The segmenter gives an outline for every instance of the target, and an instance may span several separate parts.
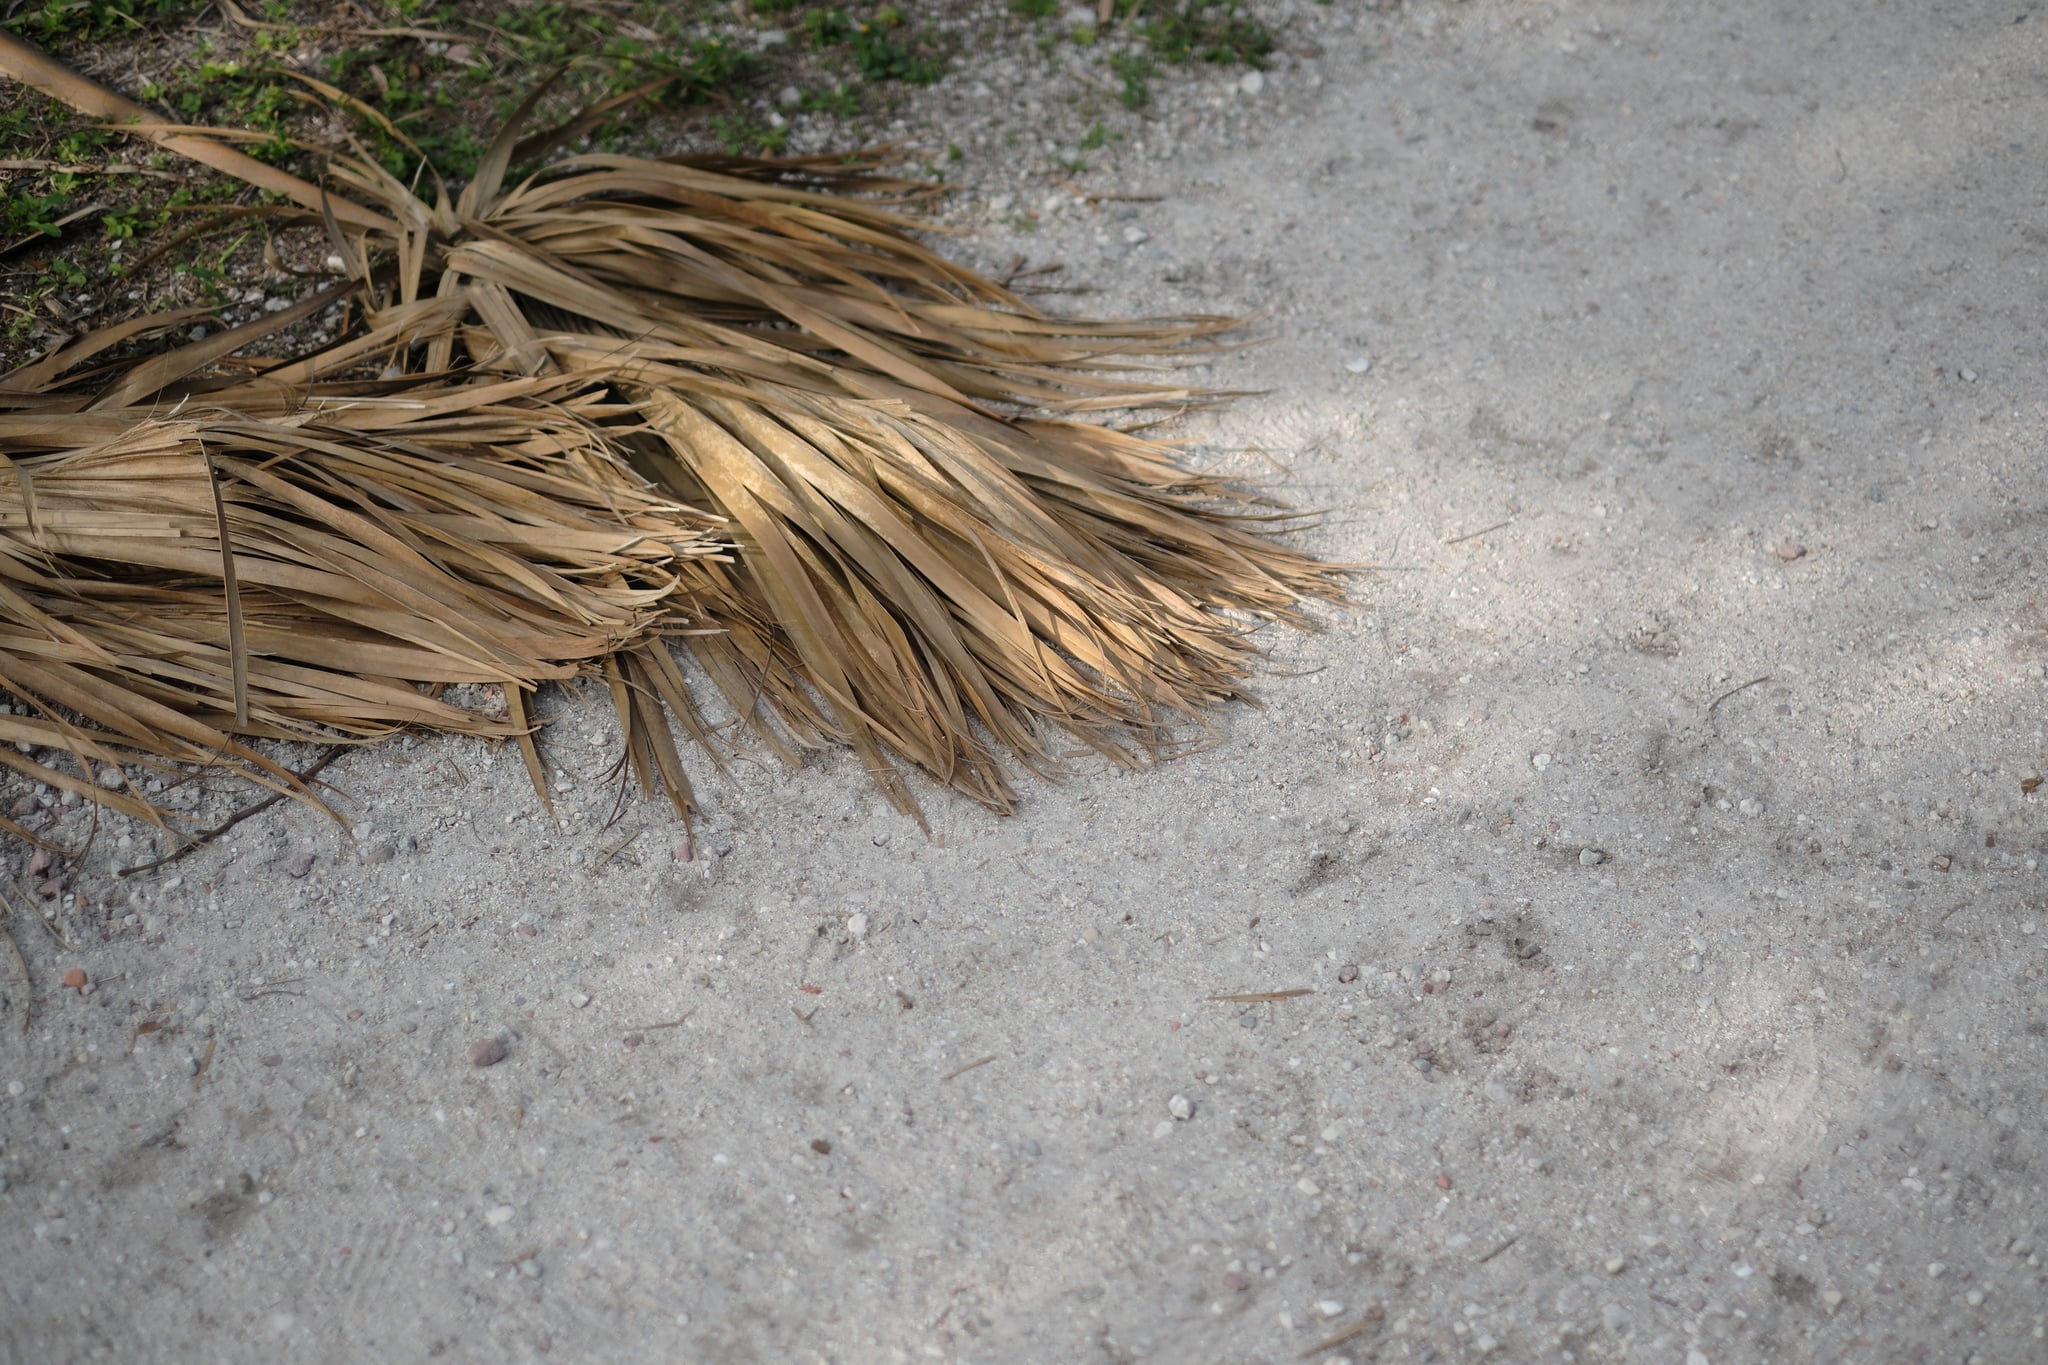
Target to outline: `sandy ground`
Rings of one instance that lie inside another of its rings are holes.
[[[1329,511],[1309,544],[1384,567],[1315,635],[1273,633],[1264,707],[1221,715],[1216,746],[1148,773],[1032,785],[1010,820],[933,793],[928,840],[838,758],[788,773],[749,749],[702,779],[709,815],[692,853],[658,806],[632,801],[611,826],[602,702],[559,696],[558,753],[582,781],[553,831],[511,756],[457,744],[400,744],[341,764],[336,779],[366,806],[359,850],[313,813],[277,809],[180,867],[122,884],[86,868],[51,931],[14,919],[33,992],[0,960],[0,1355],[10,1360],[1291,1361],[1332,1340],[1321,1360],[2020,1361],[2048,1359],[2042,1196],[2048,885],[2048,618],[2042,442],[2048,18],[2011,4],[1472,4],[1331,17],[1322,51],[1248,97],[1250,135],[1155,167],[1145,202],[972,248],[1067,258],[1112,310],[1268,307],[1263,345],[1212,366],[1207,381],[1270,391],[1188,427],[1206,457]]]

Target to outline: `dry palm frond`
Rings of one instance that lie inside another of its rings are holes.
[[[167,757],[229,746],[228,736],[364,733],[408,722],[478,730],[398,695],[462,673],[507,682],[507,697],[585,666],[603,670],[626,717],[634,768],[682,791],[663,704],[692,724],[682,677],[657,639],[663,626],[686,625],[697,661],[735,709],[780,743],[849,745],[902,810],[917,810],[894,765],[900,758],[1000,809],[1010,802],[1003,758],[1056,767],[1060,732],[1121,763],[1160,753],[1208,705],[1239,695],[1253,657],[1246,617],[1298,621],[1303,598],[1337,596],[1331,570],[1261,534],[1262,507],[1178,466],[1171,448],[1081,415],[1204,400],[1196,390],[1127,377],[1143,357],[1167,357],[1229,325],[1216,317],[1097,323],[1051,317],[919,242],[905,201],[915,187],[849,162],[575,156],[508,187],[508,166],[546,140],[503,132],[459,197],[422,200],[366,157],[333,155],[326,220],[368,330],[322,353],[229,379],[208,368],[243,344],[231,333],[99,377],[52,360],[0,386],[19,423],[78,409],[111,435],[63,481],[53,455],[21,462],[7,563],[58,563],[121,529],[79,490],[60,521],[46,504],[115,450],[183,466],[178,549],[134,561],[141,579],[179,571],[192,640],[176,668],[149,669],[130,646],[131,689],[211,730]],[[469,595],[380,596],[375,611],[306,585],[351,555],[366,575],[408,553]],[[286,687],[284,674],[346,657],[319,640],[285,641],[341,623],[381,636],[373,696],[347,702],[339,668],[315,704]],[[235,576],[198,577],[209,528],[224,518]],[[500,479],[534,496],[514,537]],[[374,359],[397,379],[347,382],[349,367]],[[704,555],[710,525],[731,549],[728,563]],[[535,415],[537,435],[517,442],[518,413]],[[207,511],[213,470],[227,511]],[[483,730],[519,730],[523,709]],[[238,590],[243,639],[229,627]]]
[[[658,632],[681,624],[675,603],[694,560],[717,552],[711,520],[659,495],[621,462],[593,420],[597,396],[571,381],[520,379],[493,384],[386,383],[376,395],[310,395],[286,417],[251,416],[275,390],[226,391],[167,414],[150,408],[0,415],[13,497],[0,496],[0,685],[39,704],[40,716],[0,717],[0,738],[116,765],[138,756],[204,762],[225,755],[264,783],[288,778],[239,739],[370,739],[409,725],[527,741],[524,692],[651,646]],[[443,684],[503,684],[509,710],[497,717],[457,708],[433,695]],[[0,761],[53,784],[89,792],[92,785],[6,747]]]

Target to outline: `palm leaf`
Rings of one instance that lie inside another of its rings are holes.
[[[1012,802],[1006,764],[1056,770],[1074,742],[1123,764],[1171,751],[1186,725],[1242,691],[1257,656],[1246,630],[1260,618],[1303,624],[1302,601],[1339,596],[1336,573],[1268,534],[1277,510],[1182,468],[1170,445],[1081,416],[1210,401],[1155,370],[1232,325],[1212,316],[1109,322],[1050,317],[920,241],[916,187],[863,162],[575,156],[515,182],[508,173],[535,145],[504,128],[460,197],[423,201],[366,157],[334,153],[326,187],[283,191],[319,206],[367,321],[363,333],[247,377],[219,373],[229,338],[161,354],[108,377],[45,361],[0,387],[0,448],[17,462],[5,563],[58,575],[29,585],[41,610],[78,612],[74,582],[92,574],[180,595],[177,679],[135,642],[120,663],[134,690],[205,724],[223,753],[237,736],[375,735],[403,723],[520,738],[539,785],[527,691],[594,668],[612,688],[635,772],[688,801],[666,716],[704,735],[661,636],[679,628],[716,690],[784,752],[846,744],[902,810],[917,812],[899,760],[1000,809]],[[505,717],[454,716],[420,686],[485,676],[508,685]],[[48,421],[55,409],[85,410],[102,444],[45,453],[4,424]],[[286,637],[339,629],[378,665],[347,683],[328,644]],[[90,642],[107,637],[120,594],[102,591],[98,617],[59,617]],[[122,499],[153,479],[175,487],[150,519]],[[124,459],[152,461],[94,489],[81,482]],[[221,472],[222,514],[210,512],[207,466]],[[396,377],[362,377],[380,359]]]

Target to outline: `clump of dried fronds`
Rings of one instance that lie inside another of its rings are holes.
[[[52,712],[33,741],[84,756],[120,748],[178,761],[227,754],[263,780],[282,780],[242,739],[375,734],[403,724],[521,737],[538,782],[527,695],[541,682],[595,669],[612,681],[636,770],[688,801],[663,711],[696,725],[665,637],[679,632],[717,690],[779,747],[847,744],[901,809],[916,812],[899,760],[1000,809],[1011,801],[1004,761],[1051,769],[1076,741],[1121,763],[1157,755],[1207,707],[1239,694],[1253,658],[1245,617],[1296,621],[1304,597],[1337,595],[1330,570],[1261,533],[1262,507],[1180,467],[1168,445],[1086,419],[1109,411],[1201,401],[1203,394],[1128,374],[1228,325],[1215,317],[1101,323],[1050,317],[916,240],[909,185],[848,161],[570,157],[515,183],[507,173],[583,125],[519,142],[514,120],[458,195],[419,196],[366,157],[335,153],[325,188],[264,179],[324,220],[363,326],[325,352],[224,375],[218,365],[247,342],[231,333],[98,374],[102,336],[7,379],[0,439],[17,477],[0,491],[0,565],[29,607],[6,615],[0,682],[40,701],[72,706],[98,728],[70,734]],[[505,684],[509,714],[482,721],[435,700],[433,684],[486,679]],[[26,673],[10,650],[59,632],[71,643]],[[104,702],[80,708],[54,684],[90,677]]]

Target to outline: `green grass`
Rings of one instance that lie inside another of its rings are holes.
[[[801,96],[800,107],[807,111],[822,112],[841,119],[851,119],[857,116],[861,107],[858,95],[849,85],[842,83],[830,90],[806,91]]]
[[[906,19],[901,7],[885,4],[865,20],[853,18],[842,8],[818,8],[805,11],[800,26],[812,50],[829,51],[847,47],[855,70],[863,79],[873,82],[896,81],[914,85],[930,85],[945,74],[945,56],[933,40],[905,33]]]
[[[1145,5],[1146,17],[1139,19],[1136,28],[1150,50],[1161,59],[1178,65],[1198,60],[1212,64],[1262,66],[1274,47],[1273,33],[1257,20],[1242,13],[1238,0],[1184,0],[1178,5]]]
[[[390,122],[355,116],[346,131],[397,178],[413,183],[424,159],[455,183],[472,176],[486,143],[545,75],[556,78],[533,122],[553,123],[598,100],[663,80],[660,91],[592,133],[592,145],[621,154],[671,149],[690,137],[737,155],[786,151],[789,136],[761,102],[766,91],[796,86],[801,111],[837,120],[843,137],[869,137],[914,87],[941,79],[958,38],[926,29],[909,0],[586,0],[487,4],[482,0],[306,0],[239,0],[254,26],[232,22],[209,0],[19,0],[1,25],[84,71],[125,70],[145,84],[127,86],[173,119],[255,131],[249,152],[309,178],[320,174],[319,154],[302,148],[334,134],[335,124],[292,73],[303,69],[361,99]],[[108,310],[117,292],[144,286],[152,308],[231,299],[235,286],[266,275],[265,236],[209,212],[259,200],[247,187],[81,119],[31,91],[0,87],[0,145],[9,156],[50,165],[0,175],[0,244],[26,243],[0,264],[0,330],[16,341],[76,325],[77,294]],[[1086,65],[1111,76],[1123,107],[1142,109],[1172,65],[1200,62],[1260,65],[1275,43],[1249,0],[1118,0],[1109,24],[1068,26],[1061,19],[1070,0],[1011,0],[969,40]],[[1078,150],[1096,154],[1120,136],[1107,109],[1097,109]],[[924,169],[936,181],[964,153],[951,146]],[[107,172],[108,163],[139,164],[152,176]],[[757,36],[773,27],[792,40],[762,47]],[[154,257],[147,276],[130,279],[128,263]],[[89,204],[104,207],[59,229],[56,224]],[[383,26],[451,35],[433,42]],[[1079,173],[1079,158],[1045,169]]]
[[[43,0],[42,4],[22,11],[5,21],[4,27],[46,45],[79,42],[96,42],[124,36],[163,23],[204,6],[209,0]]]
[[[290,78],[281,67],[245,66],[240,62],[203,60],[198,66],[174,72],[167,81],[148,83],[141,91],[144,100],[162,105],[188,122],[220,124],[266,135],[264,141],[243,145],[241,149],[260,160],[278,163],[292,154],[292,118],[299,110]]]
[[[786,149],[787,130],[769,126],[743,114],[714,115],[711,120],[711,127],[723,150],[732,155],[774,155]]]
[[[1110,66],[1120,85],[1119,99],[1126,109],[1137,110],[1149,103],[1151,95],[1150,80],[1156,72],[1156,66],[1150,58],[1141,54],[1112,54],[1109,59]]]

